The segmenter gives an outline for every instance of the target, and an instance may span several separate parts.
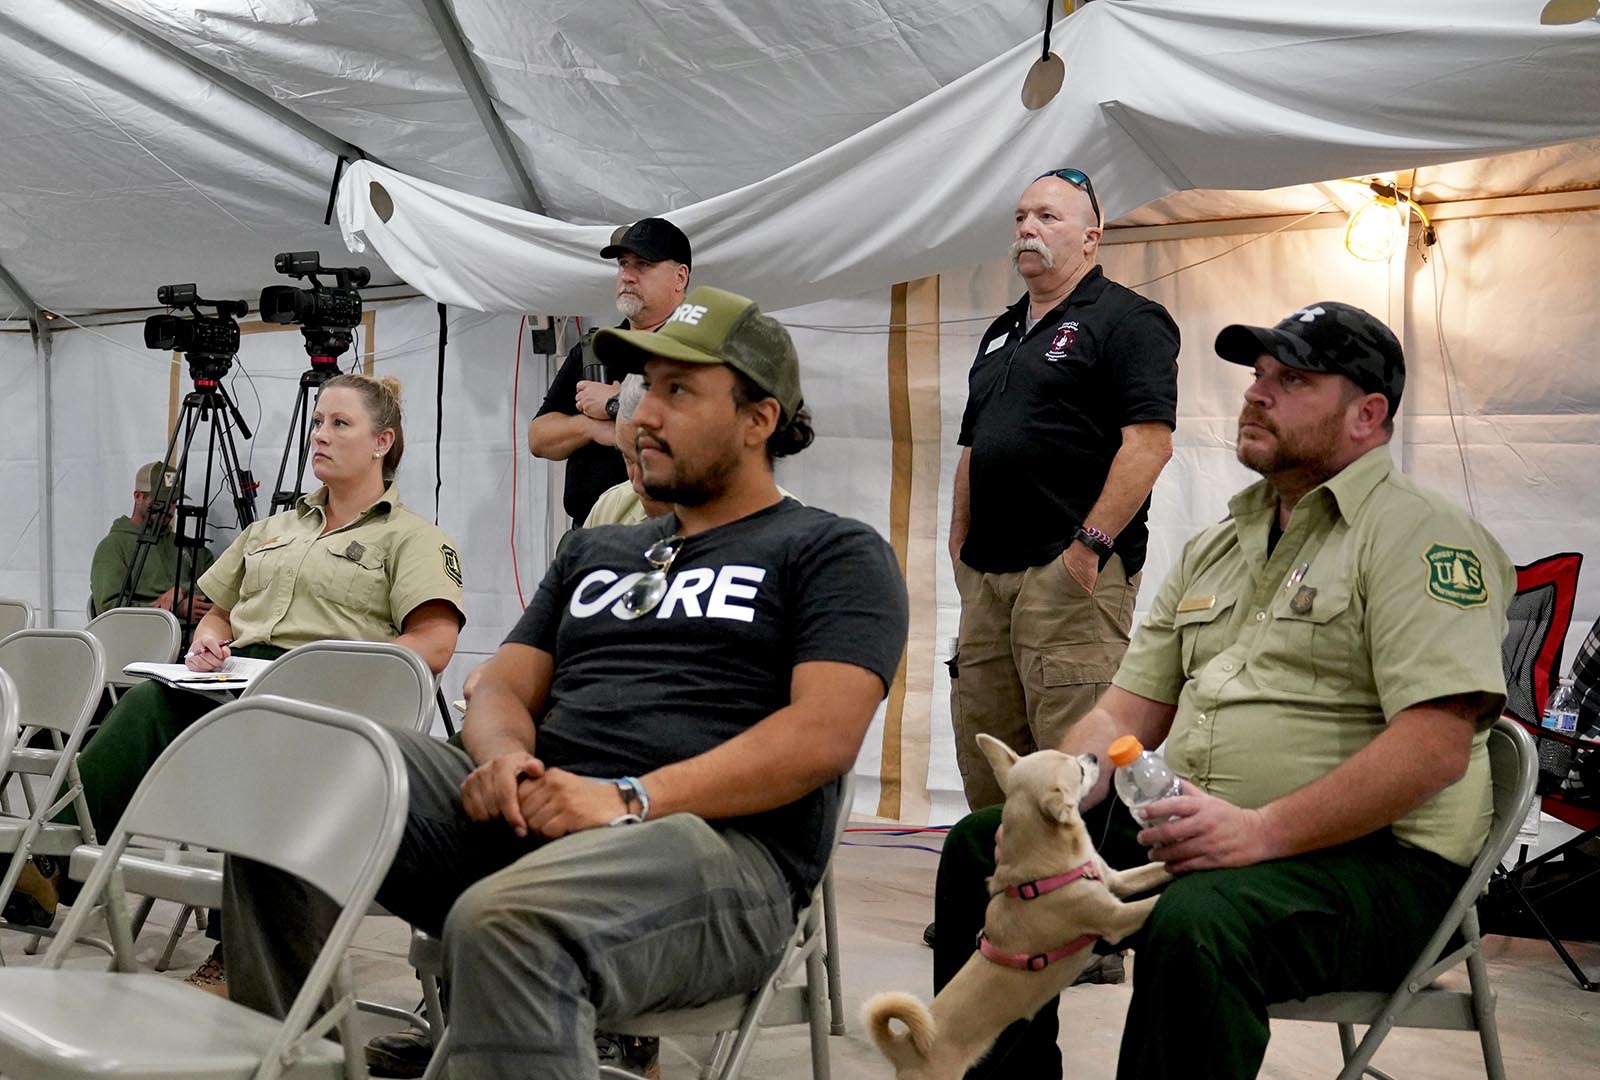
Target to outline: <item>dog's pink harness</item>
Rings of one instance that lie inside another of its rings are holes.
[[[1039,971],[1091,945],[1100,936],[1093,934],[1083,935],[1054,950],[1035,954],[1014,953],[1000,950],[989,941],[981,930],[977,939],[978,951],[987,959],[1000,965],[1028,971]],[[1005,887],[1006,894],[1016,899],[1031,900],[1040,897],[1081,879],[1100,880],[1100,875],[1091,861],[1062,874]]]

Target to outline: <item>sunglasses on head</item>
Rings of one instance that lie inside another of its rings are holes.
[[[1082,171],[1074,168],[1062,168],[1041,173],[1035,180],[1051,177],[1059,178],[1080,189],[1088,196],[1098,224],[1102,222],[1103,216],[1089,176]]]

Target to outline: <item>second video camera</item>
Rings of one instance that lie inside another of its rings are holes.
[[[275,269],[281,274],[309,280],[310,288],[281,285],[263,288],[260,298],[260,315],[263,321],[283,325],[300,325],[310,353],[334,357],[350,345],[350,330],[359,323],[362,315],[362,299],[358,290],[370,282],[370,271],[365,267],[322,267],[319,251],[279,253],[274,260]],[[333,284],[324,284],[318,277],[333,277]]]

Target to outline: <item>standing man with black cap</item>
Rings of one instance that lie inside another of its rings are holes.
[[[1184,780],[1182,794],[1148,804],[1142,829],[1110,793],[1110,768],[1079,804],[1102,857],[1118,867],[1158,860],[1175,875],[1132,944],[1137,960],[1118,1066],[1120,1080],[1256,1077],[1268,1040],[1267,1005],[1329,992],[1392,989],[1402,979],[1461,888],[1489,830],[1492,802],[1486,737],[1506,698],[1499,654],[1516,575],[1491,533],[1452,501],[1411,481],[1394,467],[1388,445],[1405,380],[1401,343],[1377,318],[1348,304],[1325,300],[1294,311],[1273,327],[1229,326],[1215,340],[1221,358],[1252,369],[1239,418],[1236,457],[1263,478],[1230,499],[1228,517],[1191,538],[1155,598],[1108,690],[1062,741],[1063,752],[1104,754],[1114,738],[1131,733],[1147,748],[1164,747],[1167,762]],[[936,980],[964,962],[983,917],[999,812],[972,813],[953,829],[943,848],[936,894]],[[1010,1028],[972,1077],[1060,1077],[1055,1003]]]
[[[627,479],[625,463],[615,448],[615,410],[623,376],[640,373],[615,363],[604,365],[591,352],[592,332],[570,350],[528,430],[528,446],[535,458],[567,461],[563,505],[574,524],[581,525],[601,492]],[[599,256],[618,261],[614,295],[617,309],[624,319],[619,328],[650,332],[660,327],[683,301],[691,269],[691,246],[685,234],[665,218],[646,218],[618,231]]]

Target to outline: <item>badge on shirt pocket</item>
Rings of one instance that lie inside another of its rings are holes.
[[[1079,323],[1075,321],[1070,321],[1062,324],[1055,333],[1045,354],[1045,360],[1052,362],[1057,362],[1064,358],[1068,352],[1076,342],[1080,327]]]
[[[383,550],[353,540],[346,546],[326,549],[331,563],[325,597],[346,608],[387,618],[389,609],[386,564]]]

